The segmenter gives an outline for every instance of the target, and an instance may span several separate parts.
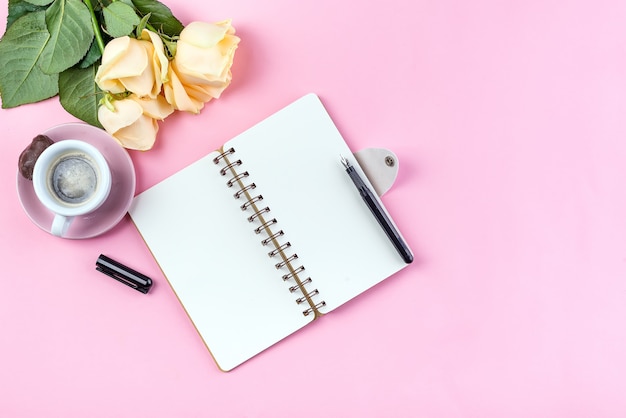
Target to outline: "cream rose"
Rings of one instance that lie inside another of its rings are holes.
[[[139,150],[150,150],[154,144],[158,130],[157,120],[163,120],[174,111],[171,105],[160,95],[153,99],[145,98],[143,99],[132,93],[126,99],[114,100],[100,106],[98,110],[98,118],[103,127],[125,148]]]
[[[168,68],[168,81],[164,83],[163,88],[166,99],[175,109],[197,113],[203,108],[204,104],[214,98],[219,98],[224,89],[230,84],[232,78],[231,69],[235,52],[240,40],[235,34],[235,30],[232,26],[230,19],[218,23],[192,22],[184,28],[177,43],[175,56]]]
[[[155,98],[161,91],[163,82],[167,80],[168,60],[164,52],[163,42],[157,34],[144,29],[140,40],[126,36],[113,39],[106,46],[102,58],[102,62],[95,76],[95,81],[102,90],[117,94],[129,91],[141,97]]]

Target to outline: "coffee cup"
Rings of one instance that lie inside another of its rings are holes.
[[[56,142],[44,150],[36,160],[33,171],[33,185],[36,196],[43,205],[55,215],[49,230],[53,235],[61,237],[65,236],[72,222],[75,217],[88,214],[99,208],[107,199],[111,189],[111,173],[106,159],[97,148],[83,141],[74,139],[69,139]]]

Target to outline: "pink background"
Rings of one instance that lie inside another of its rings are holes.
[[[242,0],[204,2],[168,0],[167,4],[182,21],[232,19],[242,40],[233,71],[235,81],[220,100],[210,103],[200,115],[176,114],[162,124],[157,147],[148,153],[132,152],[140,192],[307,92],[318,92],[352,149],[383,146],[396,151],[402,164],[396,185],[383,199],[415,253],[418,261],[399,274],[227,374],[219,372],[128,217],[107,235],[84,241],[60,240],[41,231],[24,214],[15,191],[16,158],[32,137],[53,125],[75,121],[55,99],[0,112],[2,151],[0,155],[0,415],[8,417],[175,417],[316,417],[321,416],[430,417],[626,417],[626,3],[619,1],[390,0],[382,2],[319,0],[257,2]],[[94,271],[94,262],[102,252],[152,276],[156,283],[151,294],[142,295]],[[0,5],[2,33],[7,11],[7,0]]]

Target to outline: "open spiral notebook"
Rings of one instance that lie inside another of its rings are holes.
[[[220,150],[213,152],[138,195],[129,210],[132,219],[220,369],[227,372],[316,319],[343,304],[406,266],[385,234],[362,200],[341,164],[340,155],[353,156],[351,152],[317,96],[309,93],[226,143]],[[353,161],[355,167],[367,181],[357,162]]]

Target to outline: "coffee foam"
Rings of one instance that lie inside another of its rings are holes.
[[[96,166],[93,160],[83,153],[69,153],[61,156],[51,167],[49,173],[49,186],[53,196],[57,198],[59,202],[65,205],[78,205],[83,204],[93,197],[97,189],[98,183],[98,174]]]

